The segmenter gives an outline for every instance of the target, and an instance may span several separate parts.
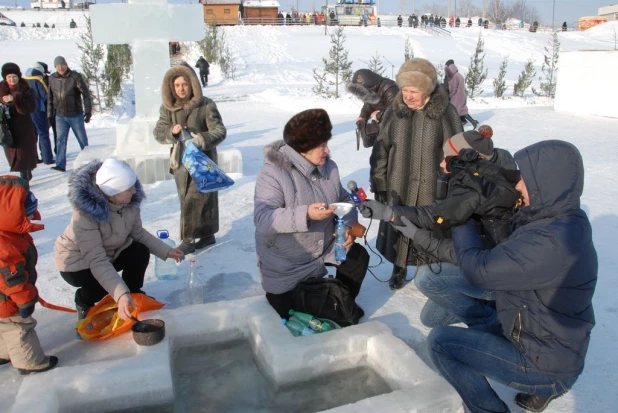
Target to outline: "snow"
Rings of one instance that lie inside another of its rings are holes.
[[[591,413],[615,411],[618,400],[614,387],[618,377],[618,358],[614,353],[618,338],[618,306],[616,300],[618,261],[614,248],[618,219],[614,211],[618,192],[618,169],[613,163],[618,120],[613,119],[555,112],[547,100],[533,97],[530,92],[523,98],[512,98],[512,86],[527,59],[532,57],[539,76],[544,50],[551,35],[542,33],[454,28],[451,37],[432,37],[421,31],[405,27],[345,28],[346,44],[354,70],[362,68],[377,51],[385,58],[386,75],[390,77],[392,61],[395,73],[403,61],[404,42],[409,35],[417,57],[424,57],[437,64],[453,58],[464,76],[480,31],[485,39],[488,74],[482,97],[468,103],[473,117],[493,127],[496,146],[513,151],[543,139],[562,139],[574,143],[582,153],[587,175],[582,203],[591,220],[599,261],[599,278],[594,300],[596,320],[584,371],[571,391],[550,404],[546,413]],[[206,288],[205,302],[213,303],[263,295],[256,268],[253,217],[253,193],[256,176],[262,164],[262,147],[281,136],[284,123],[299,110],[320,106],[329,112],[334,128],[330,147],[344,183],[351,179],[368,190],[369,150],[355,151],[354,122],[362,103],[347,94],[337,101],[320,100],[311,94],[313,68],[321,69],[330,44],[323,27],[239,26],[224,28],[237,66],[237,80],[223,80],[219,67],[213,64],[205,94],[216,101],[229,134],[219,148],[240,150],[243,160],[243,175],[234,186],[220,193],[220,227],[216,245],[195,256]],[[45,301],[72,307],[75,289],[64,282],[54,266],[53,243],[69,222],[71,211],[67,198],[69,173],[61,174],[41,165],[34,172],[32,188],[38,198],[46,230],[33,234],[39,253],[37,285]],[[60,357],[60,365],[55,371],[39,375],[37,380],[68,379],[76,367],[88,371],[91,362],[134,358],[136,353],[129,335],[99,343],[74,341],[74,315],[36,308],[37,332],[46,351]],[[425,300],[412,283],[395,293],[368,273],[358,299],[366,314],[363,323],[379,320],[429,364],[425,342],[429,330],[420,323],[419,314]],[[73,69],[80,70],[76,38],[81,30],[54,31],[0,27],[0,45],[3,61],[16,61],[24,70],[34,61],[43,60],[50,64],[56,55],[64,55]],[[175,184],[170,180],[144,186],[148,197],[141,210],[144,225],[150,232],[168,228],[173,239],[178,240],[179,212]],[[186,262],[179,265],[179,280],[159,281],[153,275],[154,256],[147,271],[144,289],[172,309],[183,307],[183,291],[188,269]],[[612,27],[609,23],[584,32],[558,33],[562,50],[613,50]],[[111,113],[95,115],[87,127],[91,144],[105,144],[114,139],[116,121],[134,110],[130,102],[132,90],[130,83],[120,107]],[[10,366],[0,367],[0,411],[10,411],[24,380]],[[503,58],[509,55],[507,100],[492,98],[492,81]],[[521,411],[512,402],[515,390],[496,384],[496,389],[513,411]],[[68,170],[80,150],[73,136],[68,137]],[[372,270],[380,280],[388,280],[392,266],[385,263]],[[199,55],[198,48],[190,44],[187,61],[193,65]],[[372,222],[367,239],[374,246],[377,225]],[[0,174],[8,173],[7,161],[0,156]],[[24,20],[37,12],[21,12]],[[380,259],[372,253],[372,264],[377,265]],[[108,371],[109,383],[117,377]]]

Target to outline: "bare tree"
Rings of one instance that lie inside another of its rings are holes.
[[[459,16],[463,16],[469,18],[473,16],[481,15],[481,11],[478,7],[473,4],[471,0],[460,0],[457,4],[457,9]]]
[[[519,0],[512,3],[511,8],[511,17],[530,23],[534,21],[539,21],[540,19],[538,10],[533,5],[529,5],[527,0]]]
[[[486,11],[486,15],[488,19],[492,22],[504,22],[511,14],[511,9],[508,4],[506,0],[491,0],[488,5]]]
[[[446,2],[437,2],[433,1],[435,2],[433,3],[427,7],[429,11],[429,13],[431,13],[435,16],[446,16],[447,14],[447,9],[445,5],[443,4]]]

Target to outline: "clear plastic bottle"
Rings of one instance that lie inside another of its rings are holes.
[[[281,324],[286,326],[289,330],[294,336],[301,336],[312,335],[316,334],[316,332],[299,321],[290,319],[291,320],[282,319]]]
[[[188,302],[190,305],[199,304],[203,304],[203,285],[197,273],[196,264],[195,259],[190,259],[190,270],[186,288]]]
[[[155,275],[157,279],[162,280],[171,280],[177,278],[177,266],[174,259],[168,258],[166,261],[156,256],[155,261]],[[169,238],[169,233],[166,229],[157,231],[157,235],[160,240],[173,248],[177,247],[176,246],[175,242]]]
[[[342,217],[339,216],[335,231],[335,259],[337,263],[341,263],[345,261],[347,252],[346,247],[344,246],[346,239],[345,235],[346,231],[346,228]]]

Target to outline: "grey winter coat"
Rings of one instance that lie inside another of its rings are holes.
[[[467,97],[465,87],[465,81],[463,76],[459,72],[455,64],[450,64],[445,70],[446,75],[449,79],[448,88],[450,102],[457,110],[459,116],[464,116],[468,114],[467,101]]]
[[[255,241],[262,286],[267,293],[281,294],[291,290],[301,281],[314,277],[322,277],[327,274],[325,263],[335,264],[334,253],[334,242],[335,218],[318,221],[307,220],[308,205],[320,202],[331,204],[335,202],[350,202],[350,196],[340,183],[340,176],[335,162],[329,159],[324,166],[315,166],[282,141],[275,141],[264,148],[265,163],[258,175],[255,187],[254,206]],[[357,219],[357,213],[354,209],[343,218],[347,226],[351,227]]]
[[[447,139],[462,131],[461,121],[454,107],[449,104],[448,96],[439,85],[434,91],[424,108],[414,111],[408,108],[403,101],[401,91],[385,114],[382,128],[373,149],[370,161],[371,165],[370,179],[373,193],[386,192],[386,204],[393,206],[405,205],[409,206],[430,205],[435,199],[436,179],[440,170],[439,165],[443,158],[442,146]],[[411,246],[408,238],[402,236],[390,223],[381,221],[376,246],[382,255],[390,262],[402,267],[436,261],[420,254]]]
[[[163,80],[162,93],[163,104],[160,109],[160,116],[154,131],[155,138],[159,143],[169,145],[179,145],[179,135],[173,135],[171,131],[174,125],[180,124],[193,134],[193,143],[211,159],[217,163],[217,153],[216,146],[222,142],[226,137],[227,132],[215,103],[210,99],[202,95],[201,86],[196,74],[191,68],[180,65],[169,69]],[[180,165],[177,169],[171,171],[174,175],[181,207],[180,234],[181,239],[202,238],[215,234],[219,228],[218,197],[217,191],[206,194],[200,193],[184,165]],[[184,102],[176,99],[172,87],[172,80],[177,74],[181,74],[190,80],[193,95],[189,100]],[[183,151],[185,147],[180,144],[179,150]]]
[[[153,254],[162,259],[166,259],[172,248],[151,234],[142,227],[140,205],[146,196],[138,179],[135,185],[136,192],[128,205],[124,206],[112,204],[95,183],[97,172],[103,162],[93,161],[72,173],[69,182],[69,199],[73,208],[73,213],[69,224],[62,235],[58,237],[54,245],[55,261],[58,270],[64,272],[77,272],[89,268],[95,278],[116,302],[120,296],[130,291],[112,264],[120,253],[135,241],[145,245]]]

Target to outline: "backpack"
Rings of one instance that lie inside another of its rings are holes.
[[[339,280],[335,278],[312,278],[298,284],[294,291],[293,302],[293,310],[310,314],[316,317],[331,320],[343,327],[358,324],[359,320],[364,314],[363,310],[355,303],[354,299],[350,293],[349,288]]]

